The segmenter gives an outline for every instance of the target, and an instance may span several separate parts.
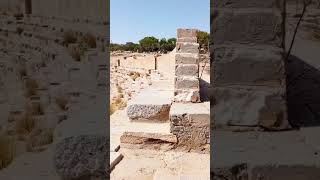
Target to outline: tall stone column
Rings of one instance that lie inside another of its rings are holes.
[[[199,62],[199,45],[197,42],[197,30],[193,29],[178,29],[177,32],[178,38],[177,40],[175,62],[176,63],[175,72],[175,97],[174,102],[200,102],[200,98],[199,71],[198,60]]]
[[[285,5],[283,0],[219,0],[211,2],[213,10],[211,26],[213,41],[211,61],[214,75],[211,77],[214,90],[213,93],[214,99],[211,103],[214,123],[215,127],[240,126],[261,127],[276,130],[285,129],[290,127],[287,119],[287,115],[284,59],[283,55],[284,51],[283,47],[285,30],[284,32],[284,26],[283,13],[285,9]]]

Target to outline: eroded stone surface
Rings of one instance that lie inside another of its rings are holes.
[[[193,150],[207,152],[209,151],[210,135],[210,103],[205,103],[188,104],[180,103],[174,103],[171,108],[170,112],[171,132],[177,136],[179,145],[184,148],[189,150]]]
[[[57,172],[62,178],[67,179],[90,178],[105,179],[107,178],[107,167],[108,169],[107,154],[108,149],[107,146],[107,138],[102,136],[80,136],[74,137],[67,138],[57,144],[54,156],[54,161],[55,167]]]
[[[284,98],[285,89],[279,89],[269,88],[265,89],[261,88],[260,89],[252,88],[243,88],[240,87],[236,88],[214,88],[214,106],[212,114],[214,122],[217,127],[221,127],[230,125],[247,126],[261,126],[268,129],[286,129],[290,127],[290,126],[287,120],[287,115],[286,102]]]

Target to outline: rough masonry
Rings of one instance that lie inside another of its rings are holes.
[[[214,88],[212,104],[212,115],[215,127],[242,126],[259,127],[276,130],[286,129],[290,127],[287,118],[284,59],[283,55],[284,31],[283,13],[285,8],[283,0],[272,0],[244,1],[222,0],[213,2],[213,8],[211,29],[211,33],[214,38],[211,48],[212,56],[213,77],[211,78]]]
[[[176,60],[175,75],[175,91],[174,93],[175,97],[174,102],[200,102],[200,91],[198,73],[199,75],[199,68],[198,64],[199,58],[199,45],[197,42],[197,30],[193,29],[178,29],[177,32],[178,38],[177,40],[175,62]]]

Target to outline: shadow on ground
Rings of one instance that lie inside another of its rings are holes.
[[[209,95],[210,89],[210,83],[200,78],[200,98],[201,102],[205,102],[210,101]]]
[[[302,60],[295,56],[291,55],[286,65],[287,77],[287,85],[286,83],[287,91],[288,117],[290,122],[292,126],[297,127],[320,126],[320,71],[308,64]]]

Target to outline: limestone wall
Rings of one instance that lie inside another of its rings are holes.
[[[95,1],[89,0],[33,0],[32,3],[32,14],[42,16],[49,16],[70,18],[83,19],[102,19],[105,21],[107,20],[107,16],[109,7],[109,4],[107,0],[93,0]]]
[[[0,0],[0,11],[6,12],[19,13],[23,12],[24,5],[23,0]]]
[[[241,0],[237,1],[233,0],[212,1],[212,24],[211,33],[214,38],[212,47],[213,56],[211,56],[213,64],[212,69],[214,75],[212,79],[214,88],[214,102],[213,110],[212,114],[215,125],[225,127],[229,125],[236,126],[262,127],[270,129],[284,129],[288,128],[286,100],[285,77],[285,73],[283,53],[284,26],[283,15],[285,8],[283,0]]]

